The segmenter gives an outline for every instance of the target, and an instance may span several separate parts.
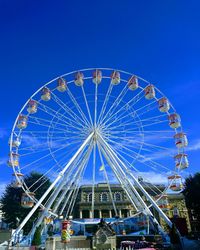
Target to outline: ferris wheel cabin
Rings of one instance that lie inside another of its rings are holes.
[[[138,89],[139,86],[138,79],[136,76],[133,76],[129,79],[128,84],[129,89],[134,91],[134,90]]]
[[[35,205],[34,204],[35,193],[31,192],[28,192],[28,195],[27,193],[23,193],[21,199],[21,206],[24,208],[31,208]]]
[[[96,70],[95,71],[94,70],[92,74],[93,78],[92,82],[93,80],[93,83],[97,84],[101,83],[102,79],[102,72],[100,70]]]
[[[57,90],[61,92],[65,92],[67,88],[66,80],[65,79],[61,77],[61,78],[58,79],[57,84]]]
[[[111,83],[114,85],[118,85],[120,82],[120,72],[116,71],[114,71],[113,73],[112,71],[111,78]]]
[[[187,154],[183,153],[179,153],[181,154],[178,154],[174,157],[175,159],[176,168],[181,170],[185,169],[189,166],[188,157],[187,159]]]
[[[51,98],[51,92],[49,88],[45,87],[41,90],[41,99],[44,101],[49,101]]]
[[[145,97],[147,100],[151,100],[151,99],[155,98],[155,89],[153,85],[151,84],[149,85],[144,89],[145,93]]]
[[[74,81],[77,86],[83,86],[84,82],[84,76],[82,72],[77,72],[75,75],[75,80]]]

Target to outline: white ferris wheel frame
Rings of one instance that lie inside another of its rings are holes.
[[[73,163],[88,145],[91,141],[96,139],[98,137],[98,142],[94,144],[100,152],[100,158],[102,154],[112,169],[120,184],[121,183],[132,204],[134,205],[137,211],[139,211],[139,207],[135,205],[138,203],[142,204],[144,210],[147,214],[152,215],[148,207],[140,196],[138,192],[132,183],[128,179],[125,183],[121,176],[125,175],[129,175],[133,180],[138,189],[142,192],[151,203],[151,204],[158,212],[163,218],[170,227],[172,224],[170,220],[160,208],[154,200],[142,186],[135,176],[134,176],[126,165],[122,160],[107,142],[101,136],[96,129],[97,123],[102,117],[102,112],[97,120],[98,91],[98,84],[96,84],[95,89],[95,94],[94,101],[95,99],[94,121],[92,121],[87,101],[86,95],[84,95],[85,101],[87,107],[87,111],[89,115],[89,119],[88,123],[94,126],[94,131],[89,135],[63,169],[58,175],[51,185],[39,200],[35,199],[34,198],[35,204],[29,213],[19,226],[16,231],[18,234],[39,206],[44,210],[44,212],[37,222],[36,225],[40,224],[45,215],[48,213],[54,216],[59,216],[57,209],[60,204],[59,201],[55,206],[53,211],[49,211],[51,206],[56,197],[63,187],[65,178],[63,178],[63,182],[61,182],[55,192],[51,198],[48,202],[46,207],[42,203],[43,201],[64,175],[66,171]],[[57,77],[50,81],[45,84],[36,91],[27,101],[21,109],[14,123],[11,134],[10,141],[10,153],[13,150],[12,145],[13,137],[19,116],[27,106],[30,100],[37,94],[45,87],[59,79],[59,78],[74,74],[78,72],[82,72],[99,70],[106,71],[117,71],[131,77],[132,76],[136,77],[143,82],[147,84],[151,84],[151,83],[136,75],[128,72],[116,69],[108,68],[87,68],[70,72]],[[33,199],[29,194],[29,190],[25,183],[22,187],[24,191],[29,197]],[[17,175],[17,172],[15,166],[12,166],[16,178],[19,182],[20,180]],[[87,161],[87,157],[85,156],[83,164],[79,171],[82,171]],[[164,94],[154,85],[155,90],[162,96],[164,97]],[[95,153],[96,149],[93,152],[93,160],[94,158],[93,166],[97,165],[96,164],[95,160],[96,158]],[[170,101],[170,107],[175,114],[177,112]],[[92,203],[93,209],[92,209],[94,217],[94,198]],[[146,88],[139,86],[142,92]],[[141,123],[141,129],[143,130],[142,122],[138,116],[139,120]],[[156,102],[159,100],[156,96],[154,98]],[[170,115],[169,110],[164,114]],[[91,77],[83,78],[86,79],[92,79],[92,75]],[[102,76],[102,78],[111,78],[106,76]],[[120,80],[128,83],[128,80]],[[63,213],[64,205],[61,210]],[[180,131],[182,131],[182,127],[180,127]],[[178,132],[174,129],[176,134]],[[109,111],[105,114],[108,115]],[[54,117],[50,120],[53,121]],[[50,152],[52,157],[53,157],[52,153]],[[21,135],[22,130],[19,134]],[[116,165],[118,167],[116,170]],[[63,195],[67,193],[63,193]]]

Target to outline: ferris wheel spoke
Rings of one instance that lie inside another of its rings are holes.
[[[111,93],[113,88],[113,83],[112,85],[110,82],[109,87],[107,91],[106,96],[103,103],[99,116],[97,123],[98,125],[100,123],[101,119],[105,112],[109,99]]]
[[[147,127],[154,125],[161,124],[159,123],[164,123],[165,121],[165,123],[169,120],[165,119],[167,120],[158,121],[156,122],[143,125],[142,124],[142,128]],[[136,127],[135,127],[136,130],[138,128]],[[134,129],[134,128],[133,128],[133,129]]]
[[[50,127],[57,128],[61,128],[59,127],[63,128],[63,127],[65,128],[76,129],[74,130],[78,132],[76,133],[80,133],[81,129],[76,127],[72,124],[68,125],[64,123],[56,122],[55,122],[52,120],[41,118],[40,118],[36,116],[31,116],[30,119],[34,121],[40,125],[49,125]]]
[[[49,127],[49,125],[48,124],[44,124],[39,121],[34,121],[36,122],[32,121],[29,121],[29,123],[37,125],[44,127],[50,128]],[[62,131],[67,132],[70,130],[68,128],[64,129],[57,127],[56,128],[57,132],[58,131]],[[55,127],[51,126],[51,128],[55,128]],[[18,137],[20,137],[20,134],[18,134]],[[77,134],[79,133],[81,132],[77,132]],[[75,133],[74,131],[73,133]]]
[[[158,169],[161,167],[166,170],[169,171],[170,171],[170,169],[161,164],[159,164],[156,162],[150,159],[146,160],[146,157],[140,154],[139,154],[133,150],[131,150],[128,148],[124,146],[120,145],[122,147],[120,148],[124,148],[126,151],[124,151],[122,149],[118,148],[118,152],[119,151],[125,155],[133,159],[134,160],[138,159],[136,160],[138,161],[144,165],[150,167],[154,170],[159,171],[157,172],[163,173]],[[121,157],[122,157],[120,153],[119,155],[116,151],[116,155],[117,154]],[[135,168],[134,168],[137,172],[139,170]],[[127,153],[126,150],[127,151],[128,151],[132,154]],[[139,157],[143,159],[144,160],[140,160]],[[137,156],[134,157],[133,154]],[[148,164],[146,163],[144,162],[148,162]]]
[[[147,113],[156,109],[157,109],[157,108],[156,104],[155,106],[149,107],[143,112],[137,115],[140,117]]]
[[[159,191],[159,193],[162,193],[162,189],[161,191],[156,185],[152,184],[150,180],[145,178],[142,178],[148,182],[146,182],[146,186],[148,186],[153,193],[158,194],[158,192],[154,192],[156,191],[152,189],[151,186],[152,185],[154,189],[157,189],[155,190]],[[141,172],[131,164],[130,165],[130,161],[129,163],[126,158],[125,158],[121,155],[118,156],[126,163],[126,166],[128,166],[135,171],[140,174]]]
[[[124,190],[127,196],[138,213],[139,210],[141,210],[141,206],[138,201],[133,194],[125,180],[126,180],[125,176],[123,176],[123,172],[121,175],[116,167],[116,163],[109,157],[106,149],[101,145],[100,144],[100,149],[106,160],[108,164],[112,170],[114,174]]]
[[[35,171],[38,169],[40,169],[40,172],[45,172],[43,173],[44,177],[47,173],[50,174],[51,172],[52,176],[50,175],[49,175],[51,180],[52,179],[51,177],[56,175],[58,172],[59,171],[61,170],[63,166],[61,168],[60,164],[65,158],[65,162],[68,158],[68,154],[67,157],[65,151],[64,153],[62,152],[63,153],[58,156],[60,157],[59,161],[54,162],[54,163],[50,169],[46,169],[47,163],[52,164],[52,162],[51,158],[47,159],[44,161],[37,163],[36,167],[33,168],[34,172]],[[27,169],[28,171],[27,173],[28,175],[30,171]],[[43,171],[43,166],[45,167]],[[34,184],[33,185],[34,187]]]
[[[115,153],[116,154],[122,159],[122,161],[126,162],[126,163],[130,168],[139,173],[141,172],[135,167],[134,166],[133,164],[130,164],[130,162],[128,162],[126,158],[122,156],[119,152],[123,153],[124,154],[129,157],[134,158],[132,155],[132,153],[138,154],[136,152],[132,151],[131,152],[128,148],[124,148],[127,150],[125,151],[130,151],[131,154],[128,153],[121,150],[116,150],[118,151],[114,150],[111,146],[112,149]],[[145,163],[143,161],[137,160],[146,166],[147,166],[151,168],[155,171],[156,169],[156,172],[160,172],[162,175],[163,173],[164,172],[160,171],[160,167],[164,167],[166,172],[166,170],[169,171],[169,169],[160,164],[159,163],[157,167],[156,168],[153,164],[153,166]],[[160,191],[150,180],[147,180],[151,182],[149,183],[154,186],[156,189]],[[155,163],[157,164],[156,162],[152,162],[155,164]],[[165,174],[166,176],[168,175],[166,174]],[[157,168],[158,166],[158,170]]]
[[[59,148],[64,145],[66,145],[66,139],[67,138],[63,138],[63,139],[56,140],[52,143],[50,143],[54,145],[50,145],[48,142],[37,144],[38,145],[34,148],[33,146],[24,148],[22,148],[18,151],[20,154],[20,158],[21,157],[29,155],[32,155],[46,151],[48,151],[50,147],[51,148],[56,148],[60,147]],[[76,139],[75,138],[74,143],[80,143],[81,141],[80,139]],[[23,152],[25,150],[31,150],[30,152],[26,153],[21,153],[19,152]],[[48,146],[46,147],[44,149],[44,146]],[[70,145],[68,142],[67,144]]]
[[[119,114],[118,118],[116,115],[116,119],[115,117],[112,118],[115,118],[113,121],[106,125],[108,127],[110,127],[113,123],[120,122],[120,121],[126,119],[124,118],[130,117],[134,118],[138,117],[138,118],[145,113],[146,113],[152,110],[153,109],[158,108],[154,106],[151,108],[149,108],[151,105],[155,103],[155,102],[156,101],[152,102],[151,103],[146,105],[141,108],[134,110],[123,116],[123,112],[122,114]],[[137,112],[142,109],[145,108],[147,109],[142,113],[140,114]],[[165,114],[162,116],[166,116]]]
[[[139,95],[143,94],[143,88],[141,91],[130,100],[124,105],[118,109],[115,113],[109,116],[107,120],[105,115],[103,120],[102,118],[102,120],[100,124],[105,126],[105,124],[106,124],[115,116],[119,113],[125,109],[126,110],[130,107],[131,103],[134,103],[134,105],[140,101],[143,97],[143,95],[141,96]]]
[[[150,195],[138,181],[133,174],[129,172],[129,174],[132,178],[139,189],[144,195],[147,199],[148,200],[151,202],[154,207],[160,214],[166,222],[171,228],[172,224],[168,217],[165,214],[158,206],[151,196]],[[137,196],[137,197],[141,202],[143,205],[146,211],[149,215],[153,216],[151,212],[143,200],[140,195],[132,184],[129,180],[128,178],[127,180],[130,184],[132,187],[132,188]],[[127,169],[126,165],[121,161],[113,150],[107,145],[105,141],[103,141],[108,148],[109,153],[110,157],[113,157],[115,161],[115,159],[119,160],[119,161],[124,168],[125,169]]]
[[[97,103],[98,99],[98,85],[96,82],[95,87],[95,95],[94,99],[95,97],[94,104],[95,102],[94,107],[94,128],[96,128],[97,114],[97,105],[98,101]],[[93,218],[94,216],[94,210],[93,212]]]
[[[57,111],[45,105],[40,102],[39,101],[40,106],[38,106],[38,110],[39,109],[53,117],[53,119],[56,118],[60,121],[61,121],[61,123],[65,124],[65,126],[67,125],[72,126],[73,124],[73,127],[79,130],[84,127],[80,122],[78,123],[73,120],[75,119],[70,118],[65,114],[59,113],[59,110],[57,110]],[[39,107],[42,106],[43,108]]]
[[[114,155],[112,153],[105,142],[106,141],[101,141],[101,142],[103,145],[103,151],[102,151],[107,160],[115,173],[116,176],[120,182],[123,188],[124,187],[125,187],[124,191],[129,191],[125,193],[127,193],[129,198],[133,205],[136,209],[136,211],[142,211],[145,209],[143,208],[148,209],[146,206],[146,205],[135,188],[132,183],[131,183],[129,178],[127,178],[127,175],[124,171],[120,165],[121,165]]]
[[[85,92],[83,84],[81,87],[83,96],[84,98],[85,103],[87,110],[91,125],[93,125],[93,123],[91,115],[90,109],[88,105],[88,103]]]
[[[82,126],[85,126],[87,123],[88,127],[89,125],[86,121],[86,124],[82,116],[79,117],[74,111],[70,108],[56,95],[54,94],[56,93],[52,93],[52,98],[57,105],[61,107],[65,112],[67,112],[76,124],[78,120],[81,125],[82,123]]]
[[[82,118],[89,127],[90,127],[90,124],[87,118],[82,110],[79,105],[72,93],[69,89],[68,87],[67,92],[70,98],[74,104],[74,106],[75,106],[77,110],[80,114]]]
[[[120,122],[119,125],[115,126],[107,127],[107,129],[112,130],[122,127],[127,128],[131,125],[131,126],[136,124],[137,125],[143,124],[139,127],[144,127],[144,126],[149,124],[146,122],[161,122],[164,120],[159,120],[159,118],[165,118],[164,122],[165,121],[169,121],[166,119],[166,115],[160,115],[158,116],[152,117],[145,119],[141,119],[137,121],[132,121],[131,119],[125,120],[123,117],[122,120],[123,121],[125,122]]]
[[[156,195],[157,195],[163,192],[163,191],[158,188],[157,186],[152,183],[151,184],[151,180],[143,177],[143,180],[146,181],[145,186],[146,186]],[[127,159],[121,156],[121,159],[127,164],[125,165],[130,167],[130,169],[133,169],[133,166],[126,160]],[[138,174],[142,174],[141,173],[138,169],[134,168],[134,172],[135,170]],[[157,192],[155,191],[156,189],[157,191]]]
[[[155,108],[156,107],[157,109],[157,105],[154,104],[157,104],[157,100],[154,99],[147,104],[139,108],[135,109],[135,113],[136,111],[140,116],[139,111],[146,109],[145,110],[145,112],[148,112],[152,109],[148,108],[152,106],[153,105],[154,105],[153,108]]]
[[[51,153],[49,153],[41,157],[30,163],[25,165],[22,167],[20,168],[23,169],[24,169],[30,166],[31,165],[32,165],[40,161],[41,160],[42,160],[51,155]],[[53,153],[55,153],[63,149],[68,147],[69,146],[73,144],[74,143],[69,142],[71,143],[66,144],[65,146],[61,147],[60,148],[53,151]]]
[[[149,117],[145,119],[141,119],[139,118],[140,116],[137,111],[138,110],[133,110],[132,112],[127,114],[123,116],[116,117],[113,121],[114,122],[110,122],[109,125],[108,123],[106,127],[110,127],[113,123],[120,122],[122,120],[123,120],[128,117],[131,117],[132,119],[138,117],[139,121],[138,122],[147,120],[147,121],[153,118],[153,116],[151,117]],[[157,117],[166,117],[166,114],[162,114],[164,115],[154,116]],[[146,113],[150,111],[150,109],[148,109],[144,112]],[[137,123],[137,122],[133,122],[133,124],[136,123]]]
[[[125,86],[122,90],[111,106],[107,112],[106,114],[105,112],[104,118],[100,120],[99,124],[100,122],[100,126],[103,122],[107,117],[107,116],[111,116],[117,107],[121,102],[126,94],[128,90],[127,82]]]
[[[168,153],[170,150],[170,148],[165,147],[156,145],[154,144],[148,143],[144,141],[141,142],[141,141],[136,140],[135,136],[134,138],[133,136],[134,143],[142,144],[151,148],[157,149],[161,149],[166,151],[166,149]],[[122,137],[115,137],[116,141],[118,139],[125,140],[123,141],[128,141],[133,142],[129,139],[131,138],[124,138],[122,139]],[[107,139],[110,140],[110,138]]]
[[[30,187],[27,188],[30,190],[39,182],[41,182],[39,181],[45,178],[48,179],[49,174],[53,171],[54,175],[57,170],[55,170],[55,167],[57,167],[57,163],[56,163],[44,173],[40,176],[42,177],[39,177],[33,184],[32,183]],[[67,156],[65,155],[62,157],[64,158]],[[35,193],[35,190],[34,191]]]
[[[141,154],[136,152],[125,146],[120,143],[117,142],[110,139],[107,140],[115,145],[119,145],[118,150],[122,152],[135,160],[136,160],[136,157],[137,157],[137,160],[141,162],[143,162],[138,159],[138,157],[140,157],[145,160],[146,160],[146,157],[142,155]],[[156,162],[150,159],[148,159],[148,161],[154,164],[160,166],[158,167],[166,168],[164,169],[169,171],[169,168],[166,167],[161,164],[159,164]],[[122,150],[122,148],[127,151],[131,152],[131,154],[127,154],[127,152],[123,151]],[[166,150],[168,148],[161,148]],[[136,155],[136,156],[132,156],[135,155]],[[117,152],[116,153],[117,155]]]

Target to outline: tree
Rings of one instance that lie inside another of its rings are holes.
[[[23,191],[22,189],[13,187],[12,183],[7,185],[4,193],[0,200],[2,212],[4,213],[4,221],[9,224],[10,229],[11,228],[17,228],[20,220],[21,222],[30,211],[31,208],[29,209],[21,207],[21,198]],[[46,177],[43,177],[42,174],[35,172],[31,172],[29,175],[24,178],[25,182],[28,187],[32,187],[30,188],[31,193],[35,191],[36,198],[39,199],[48,188],[51,184],[50,180]],[[27,223],[24,228],[24,233],[28,233],[32,227],[32,226],[38,215],[39,209],[38,209]],[[30,186],[34,183],[36,184],[33,187]],[[41,185],[40,189],[38,187]]]
[[[200,184],[200,174],[199,172],[194,175],[195,176],[190,175],[186,180],[185,183],[185,187],[183,191],[183,193],[185,197],[186,204],[189,209],[193,210],[194,213],[197,218],[197,221],[200,221]],[[200,222],[199,224],[199,231],[200,229]]]

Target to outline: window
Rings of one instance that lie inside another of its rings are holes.
[[[117,201],[121,201],[121,193],[117,192],[115,193],[114,194],[114,200]]]
[[[103,202],[107,202],[108,200],[108,194],[106,193],[101,193],[100,196],[100,201]]]
[[[87,196],[87,202],[92,202],[92,193],[89,193]]]

